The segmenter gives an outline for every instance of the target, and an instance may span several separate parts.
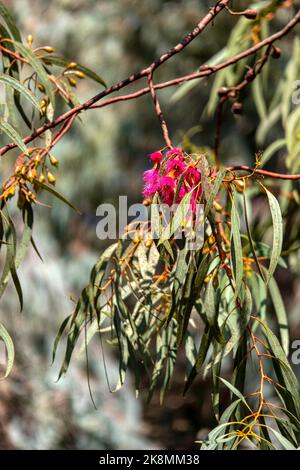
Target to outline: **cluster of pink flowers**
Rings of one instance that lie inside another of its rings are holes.
[[[183,150],[179,148],[174,148],[166,152],[165,158],[160,150],[150,154],[150,159],[153,163],[153,169],[144,172],[143,178],[145,183],[143,191],[143,196],[148,199],[153,197],[157,191],[163,203],[170,206],[174,203],[180,203],[184,196],[195,188],[191,197],[191,204],[194,211],[195,206],[200,200],[202,192],[201,187],[201,173],[192,164],[187,162]],[[181,181],[179,191],[177,189],[180,180]],[[178,193],[176,202],[174,199],[177,192]]]

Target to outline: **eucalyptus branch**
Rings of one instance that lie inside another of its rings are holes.
[[[148,76],[152,72],[169,59],[180,52],[208,26],[213,20],[228,4],[230,0],[223,0],[218,2],[198,24],[194,30],[190,33],[179,43],[161,56],[148,67],[100,92],[90,99],[66,112],[51,122],[45,124],[23,139],[24,144],[26,144],[43,134],[46,130],[54,128],[70,118],[73,114],[76,116],[83,111],[92,108],[100,108],[119,101],[125,101],[136,98],[150,92],[150,87],[144,88],[128,95],[120,96],[107,100],[99,104],[95,104],[106,96],[118,91],[132,83]],[[214,67],[206,65],[201,67],[201,70],[197,73],[187,75],[162,83],[153,86],[154,90],[160,89],[180,84],[187,81],[205,77],[211,75],[224,68],[234,64],[246,57],[250,56],[266,46],[272,44],[286,35],[300,22],[300,11],[291,19],[284,28],[243,52]],[[14,142],[3,147],[0,151],[0,157],[17,146]]]

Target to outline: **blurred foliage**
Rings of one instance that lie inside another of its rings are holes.
[[[137,432],[136,423],[140,421],[138,405],[128,391],[111,396],[107,393],[103,366],[99,367],[99,346],[92,345],[89,359],[91,385],[100,412],[94,412],[86,389],[84,361],[74,361],[72,370],[62,384],[53,384],[53,370],[45,373],[51,353],[51,345],[58,323],[73,308],[67,297],[76,298],[102,245],[95,237],[95,209],[103,201],[114,202],[119,194],[129,194],[131,202],[140,199],[141,174],[147,163],[144,155],[161,146],[160,128],[149,97],[145,96],[137,101],[114,105],[104,110],[88,111],[54,149],[61,166],[56,188],[83,213],[81,217],[49,196],[41,199],[54,206],[50,209],[38,207],[35,213],[35,237],[44,261],[42,266],[33,251],[21,268],[20,279],[23,287],[25,319],[8,314],[17,309],[10,285],[1,307],[1,318],[11,332],[15,332],[16,354],[17,367],[9,382],[3,382],[3,411],[7,424],[2,430],[4,446],[47,448],[113,448],[151,446]],[[4,3],[15,11],[23,37],[32,34],[35,45],[48,44],[56,48],[56,54],[89,67],[96,71],[109,85],[146,65],[166,50],[195,25],[195,18],[200,18],[214,2],[206,1],[149,2],[145,0],[100,1],[53,1],[16,0]],[[226,109],[220,151],[222,163],[252,164],[257,148],[266,149],[261,161],[272,169],[281,170],[283,160],[290,172],[299,172],[299,147],[298,143],[299,109],[291,108],[291,84],[299,75],[299,42],[291,36],[283,39],[281,60],[268,63],[255,86],[247,88],[243,95],[244,115],[236,118]],[[232,86],[240,81],[245,65],[243,61],[241,66],[230,68],[210,79],[180,87],[180,94],[171,89],[160,92],[161,101],[174,141],[183,142],[187,149],[201,153],[206,148],[209,158],[214,139],[213,112],[216,106],[216,90],[223,85]],[[223,59],[250,45],[249,21],[221,14],[210,28],[182,54],[160,69],[155,78],[161,81],[196,70],[199,65],[210,61],[227,44]],[[299,182],[272,185],[272,192],[279,196],[280,205],[285,217],[285,236],[283,250],[289,254],[288,260],[297,281],[299,273],[299,251],[293,249],[299,237]],[[254,201],[251,216],[252,234],[266,258],[271,258],[274,268],[281,252],[265,253],[261,238],[266,230],[270,243],[272,226],[270,217],[264,219],[265,208],[258,185],[252,185],[246,195]],[[78,84],[77,93],[81,102],[99,91],[99,83],[85,80]],[[260,298],[256,299],[257,279],[250,282],[253,298],[263,320],[266,295],[260,285]],[[190,371],[196,359],[193,344],[203,332],[200,328],[195,338],[189,333],[186,348]],[[166,389],[172,372],[174,357],[166,356],[155,368],[162,373],[163,361],[167,361]],[[231,231],[235,255],[240,259],[239,228],[237,222]],[[210,446],[222,446],[221,437],[225,423],[210,434]],[[290,10],[283,10],[276,17],[273,28],[277,30],[287,22]],[[278,207],[270,195],[269,199],[274,218],[273,228],[279,237]],[[118,381],[118,371],[109,351],[105,351],[109,369]],[[269,19],[260,18],[262,36],[269,35]],[[278,310],[277,284],[272,279],[276,315],[286,315]],[[295,444],[295,438],[290,423],[282,434]],[[200,129],[190,141],[186,133],[200,121]],[[17,383],[26,384],[26,406],[18,404],[24,400]],[[234,1],[231,6],[238,10],[249,6],[249,2]],[[158,350],[168,341],[164,331],[157,341]],[[282,354],[280,345],[274,342],[269,346],[272,353]],[[10,160],[5,156],[3,175],[9,174]],[[225,357],[222,373],[229,374],[231,365]],[[54,114],[59,115],[66,107],[61,99]],[[213,385],[216,412],[219,396],[215,381]],[[292,400],[297,401],[295,385],[292,378]],[[236,194],[237,210],[242,208],[241,197]],[[230,391],[239,397],[238,410],[243,401],[231,385]],[[136,336],[141,339],[149,325],[141,324],[144,330]],[[235,208],[221,197],[229,212]],[[280,338],[286,351],[288,341],[284,335]],[[198,305],[203,317],[209,310],[207,304],[204,310]],[[180,275],[184,280],[190,260]],[[250,302],[245,288],[246,306],[249,311]],[[47,414],[56,399],[59,405]],[[218,333],[218,325],[213,323],[213,334]],[[268,388],[266,398],[274,400]],[[22,133],[29,130],[23,122]],[[19,220],[16,224],[17,230],[23,225]],[[287,446],[282,438],[278,446]],[[261,2],[262,8],[271,2]],[[32,433],[27,423],[32,422]],[[136,433],[129,438],[132,428]],[[158,325],[151,324],[154,332]],[[118,419],[125,425],[120,428]],[[242,222],[242,232],[247,230]],[[126,309],[123,315],[130,317]],[[249,383],[255,376],[250,374]],[[66,420],[60,418],[65,412]],[[159,377],[154,375],[154,384]],[[220,374],[219,368],[214,377]]]

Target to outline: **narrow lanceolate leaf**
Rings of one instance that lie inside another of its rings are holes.
[[[214,183],[213,187],[210,193],[206,203],[204,214],[204,219],[206,218],[210,211],[212,207],[213,203],[220,188],[223,178],[224,178],[227,171],[226,168],[221,168],[219,171]]]
[[[231,219],[231,259],[234,278],[235,284],[235,295],[237,296],[240,290],[242,284],[243,276],[243,268],[242,247],[240,233],[240,225],[239,216],[233,200],[232,202]]]
[[[259,262],[255,249],[254,244],[251,233],[249,221],[248,216],[247,206],[246,195],[245,190],[243,193],[243,199],[244,213],[246,225],[247,232],[250,245],[253,256],[259,273],[263,281],[265,281],[264,275],[259,263]]]
[[[27,154],[27,148],[22,139],[22,138],[18,132],[7,122],[0,118],[0,130],[2,130],[20,149],[23,153]]]
[[[38,75],[40,80],[44,86],[47,94],[54,108],[54,97],[51,83],[47,74],[42,64],[41,60],[36,57],[32,51],[21,43],[16,41],[12,41],[16,49],[22,56],[24,58],[29,62],[31,67]]]
[[[12,369],[14,361],[14,354],[15,356],[13,342],[8,332],[4,326],[0,322],[0,338],[4,343],[6,348],[7,354],[7,360],[5,373],[4,378],[6,378],[10,373]]]
[[[278,378],[279,385],[278,390],[285,403],[285,407],[299,420],[300,416],[300,393],[298,381],[278,340],[275,335],[265,322],[259,321],[262,326],[263,331],[271,353],[273,356],[273,362],[275,371]]]
[[[0,82],[1,82],[11,87],[18,92],[28,100],[29,100],[34,107],[39,110],[39,105],[38,101],[34,95],[19,81],[8,75],[1,73],[0,74]]]
[[[20,33],[17,27],[14,19],[9,10],[3,3],[4,2],[0,2],[0,15],[4,20],[10,31],[15,40],[19,41],[20,42],[22,41]]]
[[[264,187],[267,195],[271,212],[272,219],[273,225],[273,243],[271,255],[270,259],[270,263],[266,278],[266,282],[268,283],[273,275],[275,271],[282,250],[283,234],[283,225],[281,212],[279,204],[277,200],[273,194]]]
[[[5,237],[7,242],[6,249],[6,255],[4,263],[4,266],[0,281],[0,297],[1,297],[6,288],[11,275],[13,281],[19,298],[21,311],[23,307],[23,298],[22,291],[19,279],[17,274],[15,262],[16,252],[16,231],[13,222],[10,217],[7,211],[5,215],[3,212],[1,214]]]
[[[289,335],[288,322],[287,315],[282,297],[280,291],[276,282],[274,278],[271,278],[269,284],[269,289],[273,304],[277,319],[279,328],[281,344],[286,355],[288,356],[289,352],[289,342],[290,344]]]
[[[57,198],[74,210],[78,213],[80,214],[80,211],[74,206],[62,195],[54,189],[54,188],[47,185],[36,180],[35,183],[36,184],[47,191],[52,194]]]
[[[246,399],[240,391],[233,385],[225,379],[221,377],[218,378],[229,388],[229,390],[241,400],[249,410],[252,414],[252,411],[247,402]]]
[[[196,360],[188,377],[184,388],[184,394],[187,394],[186,393],[199,373],[207,355],[209,347],[211,343],[212,337],[212,330],[207,326],[205,331],[202,336],[200,345]]]

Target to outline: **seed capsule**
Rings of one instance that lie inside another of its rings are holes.
[[[241,115],[243,111],[243,106],[241,102],[236,102],[232,105],[231,109],[233,113],[233,114],[237,115]]]
[[[245,18],[252,20],[256,19],[257,15],[257,10],[253,9],[247,9],[244,13]]]
[[[44,50],[49,53],[53,53],[54,52],[54,48],[50,46],[46,46],[42,48],[44,49],[42,50]]]
[[[274,46],[272,50],[272,53],[271,54],[274,59],[276,59],[280,58],[281,54],[281,52],[280,48],[279,48],[275,46]]]
[[[222,97],[228,94],[230,90],[228,87],[222,87],[218,89],[218,93],[219,97]]]
[[[42,172],[38,180],[40,183],[44,183],[45,181],[45,177],[43,173]]]

